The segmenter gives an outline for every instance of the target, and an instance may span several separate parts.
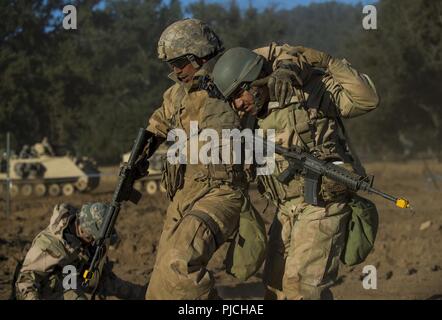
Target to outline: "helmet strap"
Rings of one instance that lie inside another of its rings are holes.
[[[190,62],[195,69],[197,69],[201,67],[201,66],[196,60],[194,55],[188,55],[187,57]]]

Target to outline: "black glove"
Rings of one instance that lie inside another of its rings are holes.
[[[293,86],[302,86],[302,81],[299,75],[298,76],[298,71],[295,65],[291,66],[290,64],[280,64],[276,70],[270,75],[268,82],[269,93],[271,101],[278,101],[281,107],[289,103],[294,93],[294,89]]]
[[[135,180],[137,180],[148,175],[148,173],[149,163],[147,154],[143,153],[135,162],[134,167],[135,165]]]

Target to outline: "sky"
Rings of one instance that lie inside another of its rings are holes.
[[[259,9],[262,9],[270,5],[276,5],[276,9],[290,9],[298,5],[307,5],[311,3],[317,3],[330,2],[330,0],[272,0],[268,1],[264,0],[236,0],[240,7],[243,8],[247,8],[250,2],[254,5],[253,6]],[[351,4],[355,4],[360,3],[367,4],[377,2],[373,0],[337,0],[336,2]],[[221,3],[229,4],[231,0],[204,0],[208,3]],[[181,3],[184,7],[193,2],[195,2],[198,0],[181,0]],[[166,3],[169,1],[165,1]]]

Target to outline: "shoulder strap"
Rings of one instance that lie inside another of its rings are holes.
[[[197,210],[192,210],[182,217],[184,218],[187,216],[193,216],[195,217],[204,223],[211,232],[213,234],[216,246],[218,249],[224,242],[224,237],[217,222],[205,212]]]
[[[182,101],[185,96],[186,92],[184,86],[179,86],[174,100],[173,101],[173,107],[174,109],[172,119],[172,124],[175,128],[179,125],[182,127],[181,123],[179,119],[181,107],[182,105]]]
[[[337,115],[336,119],[342,133],[344,137],[349,151],[352,158],[353,158],[353,162],[352,164],[357,174],[364,176],[367,176],[366,171],[361,162],[355,150],[354,149],[348,136],[343,122],[339,115],[338,117]]]

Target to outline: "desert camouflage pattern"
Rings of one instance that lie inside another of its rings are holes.
[[[66,204],[55,205],[48,227],[39,233],[33,241],[31,246],[26,255],[15,285],[17,299],[22,300],[84,300],[96,295],[100,298],[104,298],[108,296],[113,296],[124,299],[139,299],[143,297],[145,291],[144,287],[132,284],[121,279],[112,273],[110,264],[105,257],[101,260],[99,276],[92,279],[91,285],[85,291],[81,285],[81,272],[93,253],[92,248],[82,244],[75,231],[75,221],[78,209]],[[77,269],[77,289],[64,290],[63,285],[63,266],[72,265]]]
[[[332,299],[332,294],[329,288],[335,281],[338,274],[339,258],[345,244],[346,228],[351,210],[345,201],[335,201],[324,207],[310,205],[304,202],[302,196],[284,202],[278,206],[278,210],[270,230],[266,261],[263,276],[267,291],[264,299],[287,299],[291,300],[310,299]]]
[[[177,21],[166,28],[160,37],[158,44],[158,58],[166,61],[190,54],[201,58],[222,51],[223,45],[220,39],[208,25],[197,19],[186,19]]]
[[[238,227],[240,212],[247,198],[244,194],[244,175],[241,165],[215,165],[189,164],[184,166],[182,183],[170,196],[171,202],[167,210],[167,214],[159,244],[157,257],[146,294],[146,299],[211,299],[217,296],[214,287],[214,279],[211,272],[207,269],[207,265],[213,254],[223,242],[233,235]],[[169,76],[177,82],[164,93],[162,106],[156,110],[149,120],[148,130],[164,138],[172,128],[181,128],[190,136],[189,121],[198,121],[199,129],[210,128],[216,130],[220,135],[222,129],[240,128],[240,120],[231,107],[223,101],[209,97],[207,92],[199,88],[199,79],[212,71],[214,61],[208,61],[195,75],[193,83],[184,85],[171,75]],[[172,180],[164,187],[169,191],[177,183]],[[176,169],[168,163],[165,174]],[[212,225],[208,224],[208,218]]]
[[[345,243],[345,226],[349,219],[348,194],[346,189],[337,183],[324,178],[321,185],[319,197],[324,203],[320,206],[315,206],[305,203],[303,197],[303,179],[298,176],[287,185],[280,183],[276,178],[288,165],[287,160],[276,154],[276,168],[273,175],[259,177],[260,185],[264,193],[277,207],[278,211],[270,230],[268,255],[265,266],[264,281],[267,287],[266,298],[287,299],[323,299],[332,297],[329,288],[337,278],[339,258]],[[326,69],[311,69],[306,58],[295,54],[293,48],[287,45],[279,46],[272,44],[271,46],[254,50],[269,61],[275,70],[281,60],[297,64],[304,81],[302,89],[294,89],[296,93],[288,105],[281,107],[274,100],[269,103],[267,113],[258,119],[258,126],[263,129],[275,129],[276,133],[275,142],[285,147],[295,145],[325,160],[337,161],[351,170],[354,161],[349,152],[337,117],[350,118],[362,115],[378,107],[379,99],[373,84],[368,76],[358,72],[345,60],[331,58]]]

